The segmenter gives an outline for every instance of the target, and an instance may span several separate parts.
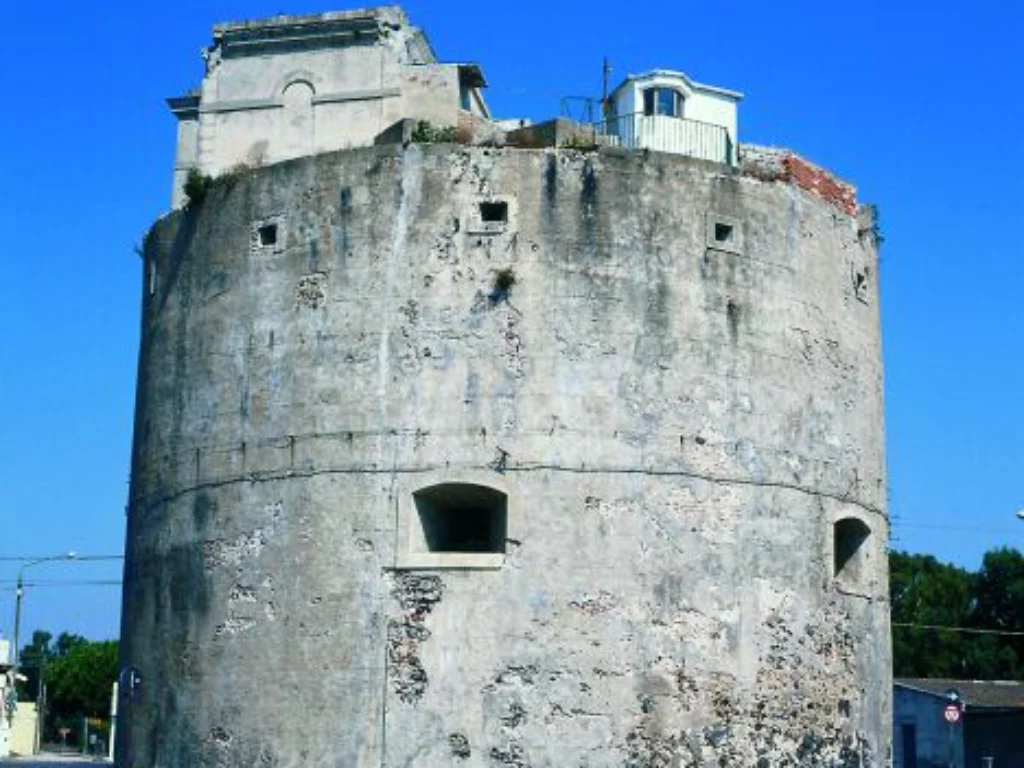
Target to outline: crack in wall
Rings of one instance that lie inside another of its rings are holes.
[[[716,484],[788,490],[819,498],[825,498],[852,505],[886,520],[886,513],[880,508],[850,496],[786,482],[724,476],[692,471],[631,467],[576,467],[537,463],[503,467],[505,473],[558,472],[586,475],[638,475],[656,477],[677,477],[704,481]],[[147,502],[141,514],[145,514],[153,508],[195,492],[245,483],[253,484],[299,478],[304,479],[320,476],[365,474],[406,475],[425,474],[439,471],[480,470],[494,470],[493,464],[469,464],[461,465],[447,463],[408,467],[331,467],[327,468],[272,470],[227,476],[210,480],[167,493]],[[136,506],[147,496],[140,496],[130,502],[131,510],[140,513]]]

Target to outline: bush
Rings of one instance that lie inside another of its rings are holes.
[[[203,174],[196,167],[189,170],[183,189],[189,204],[198,204],[204,199],[213,181],[211,177]]]
[[[426,121],[418,121],[411,135],[411,141],[415,143],[454,143],[456,136],[456,128],[453,126],[441,127],[437,127]]]
[[[509,296],[516,282],[516,278],[512,267],[496,270],[492,288],[489,298],[492,305],[508,300]]]

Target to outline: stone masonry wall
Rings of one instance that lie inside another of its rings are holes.
[[[874,244],[850,214],[788,181],[746,177],[726,167],[668,155],[410,145],[354,150],[288,162],[217,183],[203,202],[159,221],[146,241],[142,337],[126,569],[123,659],[143,681],[134,696],[122,702],[122,766],[690,766],[885,766],[889,751],[890,696],[881,369]],[[503,563],[493,568],[401,568],[417,489],[455,480],[485,485],[508,494],[508,527]],[[833,524],[851,517],[870,529],[854,575],[833,574]],[[482,221],[480,202],[506,202],[507,222]]]

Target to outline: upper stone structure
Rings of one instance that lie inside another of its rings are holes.
[[[215,25],[212,45],[205,49],[206,74],[200,87],[167,102],[179,121],[172,204],[177,208],[184,203],[183,184],[191,168],[213,177],[241,164],[255,166],[338,149],[370,145],[378,134],[402,118],[424,120],[438,126],[455,126],[468,117],[490,117],[480,89],[487,85],[477,64],[439,63],[424,33],[412,24],[397,5],[300,16],[278,16],[263,20]]]

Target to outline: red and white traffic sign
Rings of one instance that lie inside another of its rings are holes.
[[[944,717],[947,722],[951,724],[955,724],[960,720],[961,714],[960,707],[956,704],[950,704],[945,707],[944,713]]]

